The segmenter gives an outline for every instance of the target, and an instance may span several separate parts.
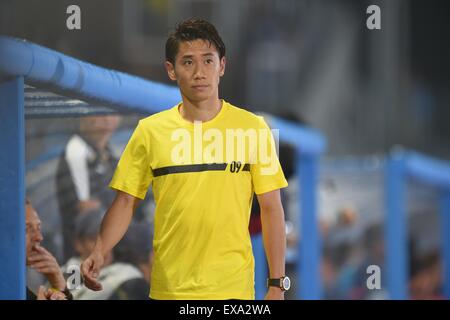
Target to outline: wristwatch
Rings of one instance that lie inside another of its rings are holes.
[[[267,279],[267,287],[274,286],[279,288],[283,291],[286,291],[290,289],[291,283],[290,278],[286,276],[284,276],[280,278],[271,278]]]

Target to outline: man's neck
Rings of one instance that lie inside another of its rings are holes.
[[[222,107],[222,101],[218,98],[197,102],[191,101],[185,97],[183,97],[183,102],[179,109],[180,115],[186,120],[191,122],[198,121],[205,122],[213,119],[220,111]]]

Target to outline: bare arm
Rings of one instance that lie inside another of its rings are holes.
[[[94,249],[90,256],[81,264],[81,271],[84,277],[86,286],[93,290],[101,290],[102,286],[96,279],[103,264],[105,255],[120,241],[126,232],[129,226],[135,209],[141,200],[124,192],[118,191],[116,197],[104,216]]]
[[[284,212],[281,201],[280,190],[278,189],[273,191],[258,195],[258,200],[261,210],[261,220],[264,246],[268,262],[270,278],[279,278],[285,275],[285,262],[286,240],[285,227]],[[268,299],[284,299],[284,293],[280,288],[270,287],[265,298]]]

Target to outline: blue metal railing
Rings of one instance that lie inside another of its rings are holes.
[[[409,271],[408,264],[408,245],[406,207],[406,179],[411,178],[439,188],[440,192],[440,204],[442,236],[442,248],[444,283],[444,295],[450,299],[450,163],[435,159],[413,152],[393,152],[386,162],[385,175],[385,198],[386,216],[385,223],[386,229],[385,238],[387,276],[388,291],[391,299],[408,299],[409,295],[408,290]]]

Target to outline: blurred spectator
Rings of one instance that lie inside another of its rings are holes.
[[[37,293],[34,293],[27,285],[27,299],[34,300],[54,300],[71,299],[72,297],[66,286],[66,282],[62,272],[54,256],[42,246],[40,244],[43,239],[41,232],[41,222],[37,213],[28,199],[26,205],[26,265],[35,270],[46,278],[52,288],[45,290],[43,286],[40,286]]]
[[[442,300],[447,298],[442,293],[442,269],[440,253],[437,250],[418,257],[412,257],[411,261],[410,272],[411,275],[410,280],[410,298],[414,300]]]
[[[367,266],[365,260],[364,249],[361,244],[357,241],[351,242],[343,243],[340,248],[336,248],[340,256],[339,267],[339,273],[336,284],[338,293],[338,299],[348,299],[355,300],[364,299],[365,296],[366,282],[365,278],[361,274],[362,270],[366,271]],[[363,275],[367,278],[367,274]]]
[[[369,290],[366,284],[368,276],[367,271],[367,267],[371,265],[379,266],[381,270],[384,270],[384,243],[383,224],[372,224],[367,227],[364,233],[362,241],[363,248],[365,252],[365,258],[361,265],[357,275],[356,284],[357,282],[357,287],[353,293],[360,294],[354,298],[360,299],[375,300],[388,299],[388,294],[386,288],[386,277],[382,271],[381,280],[381,289],[377,289]]]
[[[355,209],[350,205],[342,208],[338,215],[338,224],[342,226],[343,227],[349,227],[354,226],[357,222],[359,218],[359,215]]]
[[[338,293],[338,289],[336,285],[337,280],[338,272],[334,258],[333,254],[335,251],[330,247],[326,246],[323,251],[321,262],[321,277],[323,285],[323,299],[337,299],[339,295]]]
[[[119,263],[130,264],[139,269],[143,276],[125,281],[118,287],[110,298],[112,300],[141,300],[148,299],[151,269],[153,253],[152,248],[152,235],[150,229],[150,225],[146,223],[139,223],[133,221],[123,239],[118,243],[114,249],[114,263]]]
[[[114,260],[112,251],[105,256],[105,266],[100,272],[99,279],[103,287],[102,291],[92,291],[84,286],[72,292],[75,299],[88,300],[127,299],[133,300],[140,299],[147,299],[149,292],[149,286],[143,271],[147,272],[150,252],[151,237],[148,228],[144,228],[149,232],[145,233],[143,224],[138,226],[133,222],[122,240],[118,245],[118,260]],[[103,217],[103,212],[97,209],[92,209],[77,217],[75,223],[75,248],[78,255],[69,259],[64,269],[67,270],[70,265],[75,265],[79,266],[83,260],[87,258],[95,245],[96,239]],[[144,269],[143,263],[147,265]],[[144,254],[138,250],[144,251]]]
[[[371,275],[367,273],[367,268],[372,265],[376,265],[383,271],[384,246],[382,228],[381,224],[372,224],[364,228],[356,223],[358,215],[356,211],[347,206],[339,212],[336,226],[330,231],[328,236],[325,240],[326,248],[324,255],[328,255],[329,263],[334,267],[335,273],[334,284],[329,284],[325,295],[330,299],[349,299],[354,300],[371,299],[387,299],[387,294],[385,288],[385,278],[381,275],[381,289],[375,289],[369,290],[367,286],[367,279]]]
[[[121,120],[120,116],[114,115],[106,116],[92,116],[80,118],[80,124],[79,133],[72,136],[59,160],[56,179],[58,204],[61,216],[64,247],[63,251],[64,261],[75,255],[74,240],[74,227],[76,216],[92,209],[101,209],[106,210],[114,198],[115,192],[108,187],[118,160],[118,155],[113,155],[109,142],[112,135],[118,127]]]

